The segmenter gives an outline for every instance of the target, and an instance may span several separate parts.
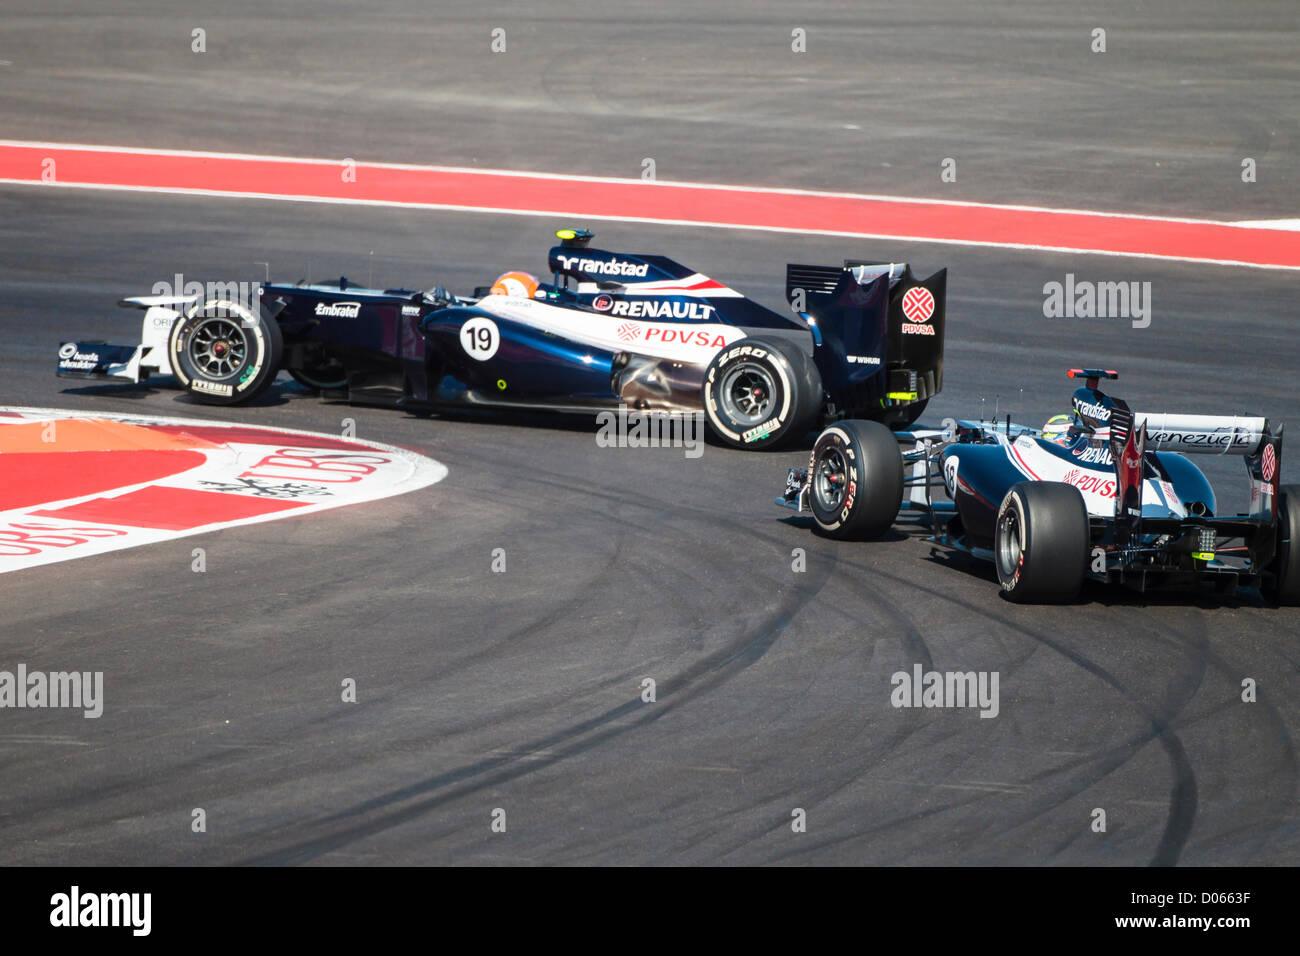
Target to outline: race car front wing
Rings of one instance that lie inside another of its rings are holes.
[[[172,375],[168,351],[168,340],[174,323],[183,316],[185,309],[199,302],[199,297],[144,296],[126,298],[119,301],[119,306],[143,310],[140,343],[134,346],[110,344],[96,341],[60,342],[56,375],[67,378],[124,380],[135,383],[146,381],[153,375]]]

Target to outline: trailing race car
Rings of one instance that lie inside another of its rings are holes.
[[[820,531],[834,538],[875,538],[889,528],[901,510],[918,511],[932,522],[931,541],[994,562],[1003,593],[1019,602],[1065,602],[1077,597],[1085,579],[1124,584],[1139,590],[1210,582],[1226,593],[1239,585],[1254,586],[1280,605],[1300,602],[1300,485],[1280,486],[1282,428],[1261,417],[1134,413],[1125,402],[1100,392],[1099,380],[1119,377],[1112,370],[1072,369],[1068,374],[1087,383],[1074,391],[1071,416],[1058,416],[1041,429],[997,422],[948,420],[946,430],[922,429],[892,433],[873,422],[842,421],[829,426],[815,442],[808,470],[791,469],[780,504],[811,512]],[[1220,516],[1211,484],[1184,453],[1240,456],[1245,460],[1250,496],[1247,514]],[[950,501],[934,501],[931,491],[942,485]]]
[[[120,304],[145,310],[141,342],[133,347],[69,341],[60,345],[58,375],[138,381],[170,374],[199,401],[230,405],[251,400],[268,387],[282,368],[302,384],[333,398],[419,409],[468,407],[521,408],[577,413],[614,409],[672,413],[703,411],[713,433],[735,448],[773,446],[847,414],[901,427],[914,422],[942,385],[946,269],[918,282],[907,266],[849,261],[837,267],[789,265],[786,290],[795,314],[781,315],[666,257],[591,250],[587,230],[561,230],[548,258],[554,281],[542,284],[526,273],[512,272],[471,296],[455,296],[439,286],[427,291],[359,288],[342,277],[336,283],[262,284],[251,304],[233,297],[155,296],[124,299]]]

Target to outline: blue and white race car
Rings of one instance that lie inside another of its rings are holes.
[[[454,295],[439,286],[427,291],[363,288],[347,282],[260,285],[254,302],[204,294],[129,298],[120,304],[145,310],[141,341],[133,347],[66,341],[59,348],[58,375],[139,382],[170,375],[198,401],[216,404],[246,403],[266,389],[281,370],[332,398],[413,409],[496,408],[578,413],[625,408],[639,412],[702,412],[712,434],[738,449],[765,447],[800,438],[826,422],[853,415],[901,428],[913,422],[942,386],[946,270],[919,282],[906,264],[848,261],[839,267],[788,265],[786,290],[792,313],[775,313],[727,286],[662,255],[617,253],[590,248],[591,232],[566,228],[547,256],[553,281],[541,282],[525,272],[510,272],[469,296]]]
[[[1282,429],[1262,417],[1141,413],[1099,390],[1100,380],[1118,378],[1114,370],[1071,369],[1069,375],[1086,381],[1072,396],[1072,412],[1035,429],[1007,422],[947,420],[945,428],[890,432],[874,422],[843,421],[832,424],[817,438],[807,470],[791,469],[779,504],[811,512],[819,531],[834,538],[872,538],[887,530],[902,510],[920,513],[931,521],[931,541],[993,562],[1005,596],[1021,602],[1057,602],[1075,600],[1086,578],[1141,589],[1209,584],[1227,593],[1239,585],[1257,587],[1277,604],[1300,604],[1300,486],[1280,484]],[[1220,515],[1213,487],[1187,454],[1229,455],[1244,458],[1249,486],[1249,510],[1244,514]],[[935,490],[942,489],[948,500],[935,500]]]

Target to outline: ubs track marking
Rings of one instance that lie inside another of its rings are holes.
[[[443,480],[448,470],[435,460],[394,446],[291,429],[234,425],[217,421],[0,407],[0,466],[6,477],[0,492],[0,573],[109,552],[236,526],[295,516],[406,493]]]

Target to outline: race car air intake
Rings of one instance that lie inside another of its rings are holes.
[[[1190,453],[1250,456],[1258,450],[1268,426],[1267,420],[1262,417],[1191,415],[1181,414],[1153,414],[1138,412],[1135,416],[1138,423],[1145,421],[1147,430],[1147,449]]]

